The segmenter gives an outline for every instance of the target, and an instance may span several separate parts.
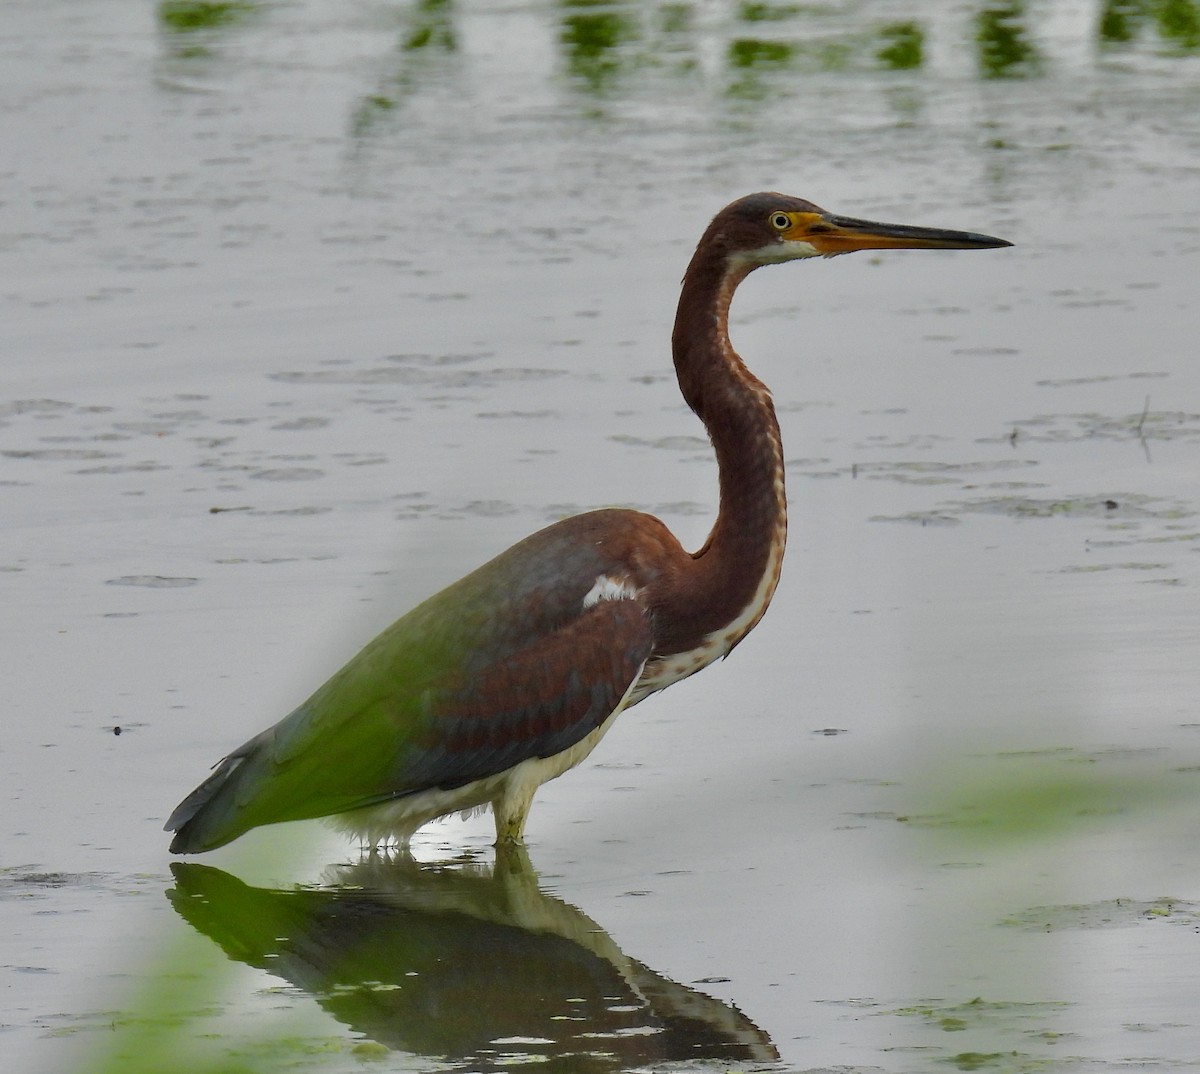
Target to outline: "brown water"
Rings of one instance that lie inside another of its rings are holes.
[[[8,0],[0,26],[0,274],[3,725],[0,845],[0,1042],[6,1069],[495,1070],[761,1067],[879,1071],[1191,1069],[1200,1053],[1197,607],[1200,474],[1200,10],[1195,3],[955,5],[332,3],[133,4],[127,0]],[[173,878],[161,821],[221,753],[283,714],[400,611],[549,519],[614,502],[653,509],[695,547],[716,510],[708,447],[670,379],[667,343],[680,273],[707,218],[737,194],[781,188],[847,214],[1003,234],[1014,250],[845,258],[757,273],[735,304],[735,343],[774,391],[786,439],[794,517],[784,579],[768,617],[731,659],[627,714],[584,766],[541,791],[529,825],[531,863],[490,872],[489,818],[431,826],[411,864],[380,871],[318,824],[258,831]],[[317,884],[306,903],[271,892]]]

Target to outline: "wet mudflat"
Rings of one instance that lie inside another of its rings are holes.
[[[1188,1070],[1197,1054],[1200,750],[1196,663],[1200,417],[1196,282],[1200,248],[1200,16],[1195,5],[587,5],[13,2],[3,12],[0,471],[3,664],[0,1049],[14,1070],[456,1070],[702,1068],[1039,1071]],[[579,509],[621,503],[652,510],[698,547],[716,510],[713,461],[670,376],[668,341],[680,273],[707,218],[735,195],[777,187],[850,215],[989,231],[1018,243],[1008,251],[860,255],[757,273],[734,305],[734,343],[775,394],[787,448],[793,521],[784,578],[769,615],[730,659],[626,714],[583,767],[541,790],[530,821],[530,858],[494,864],[487,817],[431,826],[409,862],[369,862],[318,824],[261,831],[173,872],[160,825],[219,755],[290,709],[395,615],[538,526]]]

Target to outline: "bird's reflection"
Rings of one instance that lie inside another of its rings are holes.
[[[520,1057],[544,1070],[609,1071],[656,1063],[704,1060],[771,1062],[779,1057],[769,1037],[734,1007],[665,978],[623,954],[607,934],[582,912],[539,889],[536,875],[522,850],[503,854],[493,869],[470,860],[440,865],[376,858],[337,870],[327,887],[290,890],[257,889],[214,867],[173,863],[175,887],[167,893],[176,910],[197,930],[217,942],[229,956],[283,978],[310,993],[335,1019],[387,1047],[482,1070],[506,1070]]]

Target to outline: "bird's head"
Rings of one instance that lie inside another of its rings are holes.
[[[1011,246],[1009,241],[978,233],[874,222],[833,214],[806,200],[776,193],[751,194],[730,204],[715,217],[706,236],[723,251],[728,267],[745,271],[768,264],[819,256],[833,256],[858,250],[899,249],[979,249]]]

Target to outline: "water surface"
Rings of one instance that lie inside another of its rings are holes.
[[[0,469],[5,702],[0,890],[4,1053],[15,1070],[161,1069],[164,1053],[178,1069],[392,1070],[755,1066],[873,1071],[1186,1069],[1198,1053],[1195,828],[1200,742],[1195,655],[1200,417],[1195,281],[1200,247],[1200,18],[1195,4],[938,4],[162,3],[9,0],[3,19]],[[731,659],[627,714],[584,766],[541,791],[529,825],[531,868],[493,874],[487,817],[430,827],[412,863],[365,877],[356,851],[316,824],[261,831],[173,876],[161,826],[168,810],[222,753],[288,710],[399,612],[533,529],[568,512],[618,502],[652,510],[698,547],[716,510],[714,464],[670,377],[668,340],[679,276],[706,220],[735,195],[781,188],[847,214],[985,231],[1017,242],[1012,251],[863,255],[757,273],[734,305],[734,342],[774,391],[786,441],[793,519],[784,579],[768,617]],[[391,968],[461,967],[463,991],[414,993],[350,956],[346,928],[376,943]],[[575,972],[596,984],[595,1022],[556,1021]],[[246,904],[253,922],[295,910],[276,935],[231,940]],[[463,939],[479,951],[511,951],[484,988]],[[526,1003],[549,995],[560,1004],[534,1026]]]

